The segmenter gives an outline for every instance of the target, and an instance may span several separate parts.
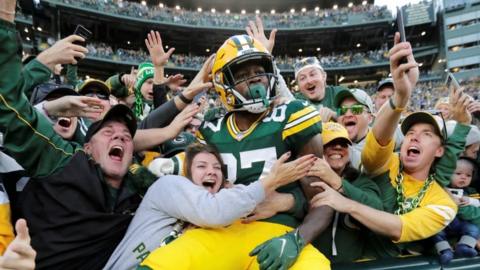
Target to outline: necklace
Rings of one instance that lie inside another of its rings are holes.
[[[397,194],[396,203],[397,201],[397,208],[394,213],[396,215],[402,215],[407,213],[418,207],[419,204],[423,198],[428,188],[434,180],[434,175],[430,174],[422,187],[416,196],[408,198],[405,196],[403,188],[403,175],[401,167],[400,165],[399,170],[396,179],[396,185],[395,189]]]

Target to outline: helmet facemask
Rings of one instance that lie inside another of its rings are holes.
[[[267,110],[276,94],[275,88],[277,81],[277,77],[276,72],[273,66],[272,56],[268,54],[259,52],[255,52],[246,54],[237,58],[223,67],[220,72],[223,76],[223,84],[227,97],[227,103],[230,103],[228,99],[234,97],[234,101],[232,105],[234,111],[247,111],[256,114],[261,113]],[[246,64],[255,64],[261,66],[265,70],[264,73],[243,78],[236,80],[234,76],[240,69],[246,66]],[[237,92],[236,87],[244,82],[248,89],[243,96],[238,90]],[[266,77],[268,82],[266,86],[258,79],[259,83],[255,83],[255,78],[259,78],[262,77]]]

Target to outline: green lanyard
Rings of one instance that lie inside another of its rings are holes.
[[[396,179],[396,185],[395,189],[397,194],[396,202],[397,200],[397,208],[394,213],[396,215],[402,215],[407,213],[418,207],[419,203],[423,198],[428,188],[434,180],[434,175],[432,174],[429,175],[423,186],[416,196],[408,198],[406,198],[404,193],[403,186],[403,177],[402,168],[400,165],[399,170]]]

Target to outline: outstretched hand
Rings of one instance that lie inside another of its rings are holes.
[[[325,182],[320,181],[318,182],[314,182],[309,185],[317,187],[324,191],[318,193],[311,199],[310,204],[311,207],[320,207],[325,205],[329,206],[337,211],[342,212],[348,212],[349,210],[351,200],[345,197],[331,187]]]
[[[451,118],[456,121],[460,123],[468,125],[471,123],[472,119],[471,113],[469,112],[468,108],[473,101],[471,97],[464,92],[464,87],[459,89],[452,89],[449,96],[449,102]]]
[[[340,189],[342,185],[342,180],[330,166],[326,160],[322,158],[317,158],[314,164],[311,168],[307,175],[308,176],[314,176],[319,178],[324,182],[328,184],[328,185],[336,190]]]
[[[271,53],[272,53],[274,46],[277,29],[274,29],[271,31],[268,40],[265,34],[263,23],[259,16],[256,16],[256,18],[255,22],[251,21],[249,21],[249,25],[245,28],[248,35],[262,43],[265,48]]]
[[[170,136],[171,138],[175,138],[192,120],[195,115],[199,112],[199,106],[195,104],[190,104],[181,111],[172,121],[167,127],[167,131],[171,132]]]
[[[157,31],[150,31],[147,36],[147,39],[145,39],[145,43],[150,55],[152,62],[154,66],[165,66],[165,65],[173,52],[174,52],[175,48],[171,48],[166,52],[164,51],[161,37],[159,32]]]
[[[177,91],[181,90],[181,86],[186,82],[186,80],[182,74],[177,74],[167,77],[166,82],[165,82],[171,90],[176,91]]]
[[[290,157],[291,153],[287,152],[282,155],[273,165],[269,174],[265,179],[265,181],[271,181],[273,184],[272,188],[274,190],[279,187],[283,186],[306,176],[309,171],[313,165],[316,157],[312,154],[305,155],[298,158],[290,162],[286,162]]]
[[[92,119],[97,119],[103,112],[104,108],[103,108],[101,100],[97,98],[84,96],[64,96],[54,100],[44,102],[44,108],[49,115],[57,117],[86,117]]]
[[[211,74],[215,58],[215,54],[212,54],[204,63],[201,69],[196,75],[189,85],[183,92],[184,96],[189,99],[193,99],[193,98],[204,90],[213,87],[211,80]]]

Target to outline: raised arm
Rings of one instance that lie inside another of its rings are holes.
[[[164,67],[173,52],[174,52],[175,48],[171,48],[166,52],[164,51],[161,37],[159,32],[151,30],[147,37],[145,40],[145,44],[149,52],[151,60],[154,66],[154,84],[160,84],[164,83],[166,79],[164,75]]]
[[[463,89],[459,89],[450,93],[450,99],[449,101],[452,118],[453,120],[457,121],[453,132],[447,139],[445,143],[445,152],[438,160],[435,165],[435,169],[436,181],[443,186],[449,185],[452,175],[456,168],[456,162],[461,153],[465,150],[466,138],[471,128],[469,125],[472,117],[468,110],[468,108],[472,102],[468,95],[463,92]]]
[[[399,42],[400,38],[399,33],[395,33],[394,46],[389,52],[390,58],[390,69],[393,79],[395,91],[391,100],[383,105],[377,115],[373,128],[372,127],[373,134],[380,145],[385,146],[392,140],[402,112],[406,107],[412,91],[418,79],[419,70],[418,65],[415,61],[410,43],[406,42]],[[408,62],[404,64],[401,64],[401,59],[407,58]]]
[[[134,137],[134,143],[135,151],[141,151],[150,149],[159,145],[168,140],[175,138],[184,128],[184,127],[190,123],[194,116],[194,115],[198,113],[198,106],[195,104],[191,104],[176,116],[171,123],[167,126],[163,128],[138,129]]]
[[[0,79],[0,121],[0,128],[5,130],[4,137],[4,145],[9,155],[13,157],[16,161],[26,169],[30,176],[43,176],[51,174],[58,168],[64,165],[74,153],[79,148],[64,141],[55,133],[49,121],[39,114],[30,104],[23,92],[17,89],[21,68],[20,58],[16,54],[18,46],[16,39],[16,32],[13,24],[3,21],[0,25],[0,70],[3,75]],[[75,61],[74,56],[84,57],[83,47],[71,43],[82,38],[74,35],[63,40],[65,50],[62,51],[62,65]],[[44,63],[48,63],[49,67],[53,69],[52,61],[47,57]]]

